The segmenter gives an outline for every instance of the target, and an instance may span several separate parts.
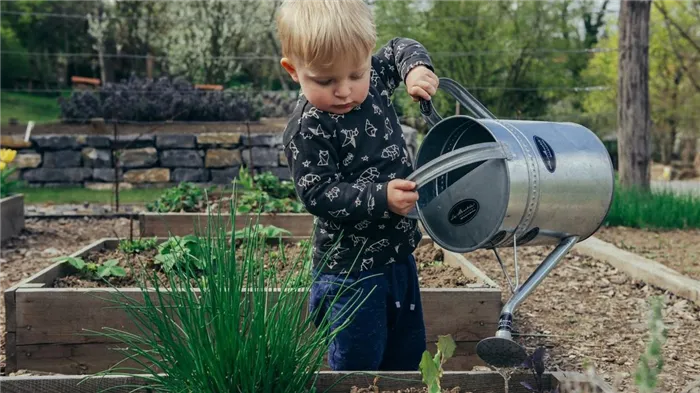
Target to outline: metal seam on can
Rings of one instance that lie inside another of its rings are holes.
[[[530,225],[538,206],[539,200],[539,173],[533,150],[525,137],[518,129],[509,124],[503,122],[499,120],[494,121],[504,127],[521,145],[525,154],[526,165],[530,179],[528,190],[528,202],[525,214],[522,218],[520,222],[516,227],[514,236],[517,238],[521,237],[525,231]]]

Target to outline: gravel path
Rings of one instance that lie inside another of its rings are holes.
[[[105,237],[114,237],[127,238],[130,233],[130,219],[60,219],[56,220],[38,219],[27,219],[25,225],[25,230],[16,238],[3,245],[0,254],[0,286],[3,291],[44,268],[54,263],[51,259],[75,252],[92,242]],[[5,349],[5,309],[3,300],[0,306],[0,367],[0,373],[4,373]],[[133,221],[133,235],[138,236],[138,221]]]
[[[523,342],[530,352],[538,346],[545,346],[550,356],[548,368],[569,371],[586,372],[584,365],[589,364],[605,380],[612,385],[619,379],[618,392],[637,392],[634,383],[634,375],[639,356],[643,353],[648,338],[647,324],[650,308],[646,300],[653,296],[662,296],[665,302],[664,319],[669,337],[662,350],[665,363],[657,391],[667,393],[685,393],[684,388],[700,377],[700,337],[697,333],[700,328],[700,307],[664,291],[633,280],[606,263],[595,260],[573,250],[518,308],[515,317],[516,330],[529,335],[544,335],[549,337],[524,337]],[[469,260],[502,286],[504,302],[510,298],[509,288],[493,252],[480,250],[466,255]],[[552,248],[546,247],[526,247],[518,249],[521,284]],[[498,251],[512,278],[513,274],[512,249],[504,249]]]

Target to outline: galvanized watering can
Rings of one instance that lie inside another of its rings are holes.
[[[525,349],[511,339],[513,311],[542,281],[574,245],[595,233],[602,225],[612,203],[614,182],[614,172],[610,156],[599,138],[585,127],[572,123],[508,120],[499,120],[461,86],[451,79],[441,78],[439,87],[448,92],[475,116],[456,115],[443,119],[436,113],[430,101],[421,101],[421,113],[431,127],[416,155],[415,170],[407,179],[417,183],[419,199],[409,217],[419,219],[430,237],[440,246],[452,252],[466,253],[479,249],[493,249],[510,284],[510,280],[496,248],[524,246],[557,245],[521,286],[518,282],[517,253],[515,259],[516,285],[511,284],[512,296],[502,309],[496,335],[478,342],[477,353],[483,361],[497,367],[518,366],[526,357]]]

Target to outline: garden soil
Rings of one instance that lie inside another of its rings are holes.
[[[659,378],[658,391],[668,393],[687,393],[684,388],[700,377],[700,308],[689,301],[662,290],[631,279],[622,272],[605,263],[579,253],[574,248],[517,309],[515,317],[515,328],[522,335],[519,340],[530,352],[540,345],[546,347],[548,353],[547,370],[585,372],[588,364],[600,376],[620,392],[639,392],[634,385],[634,376],[638,361],[648,341],[648,317],[650,310],[648,299],[653,296],[661,296],[665,303],[664,322],[668,331],[668,338],[662,349],[665,365]],[[492,251],[480,250],[465,254],[467,259],[502,286],[504,303],[510,298],[509,286]],[[541,262],[553,247],[524,247],[518,249],[517,257],[519,263],[521,284]],[[514,273],[512,248],[498,250],[511,277]]]
[[[596,233],[595,237],[613,244],[619,248],[653,260],[696,280],[700,280],[700,229],[686,230],[655,230],[618,227],[605,227]]]
[[[25,223],[25,229],[15,238],[2,245],[0,252],[0,286],[3,291],[54,263],[53,258],[70,254],[101,238],[109,237],[128,238],[129,235],[138,236],[138,221],[133,221],[133,226],[129,219],[88,219],[72,218],[55,220],[39,219],[27,219]],[[3,300],[0,304],[0,375],[4,375],[5,361],[5,306]]]
[[[135,255],[128,255],[118,250],[95,251],[85,258],[86,262],[101,263],[110,259],[117,259],[127,272],[126,277],[115,277],[109,278],[109,283],[73,275],[59,278],[55,280],[53,287],[78,287],[89,288],[114,286],[119,287],[138,287],[138,276],[145,268],[149,277],[155,271],[159,275],[162,285],[167,286],[167,279],[158,267],[154,267],[153,262],[156,253],[154,249]],[[476,283],[476,279],[465,276],[459,268],[443,264],[443,252],[432,245],[425,245],[416,249],[415,253],[421,286],[433,288],[457,288]],[[289,274],[293,274],[301,268],[300,257],[305,250],[297,244],[285,244],[284,262],[280,256],[278,245],[270,246],[269,251],[265,251],[264,269],[276,274],[277,282],[281,283]],[[236,253],[239,260],[243,257],[245,251],[241,247]]]

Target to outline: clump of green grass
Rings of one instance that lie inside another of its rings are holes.
[[[642,191],[634,188],[625,188],[616,184],[615,193],[610,211],[605,224],[611,226],[622,226],[638,228],[677,229],[700,228],[700,197],[689,195],[678,195],[669,190]]]
[[[202,236],[196,234],[200,248],[197,275],[198,289],[191,285],[194,275],[186,263],[177,263],[184,268],[167,270],[167,288],[160,284],[157,276],[143,278],[140,282],[141,293],[136,296],[121,294],[117,288],[116,306],[125,310],[138,329],[135,333],[108,328],[93,334],[114,339],[121,345],[124,356],[140,366],[135,367],[118,364],[89,378],[105,375],[119,375],[139,378],[149,388],[159,392],[194,392],[209,393],[232,392],[311,392],[330,342],[347,324],[305,310],[311,282],[293,273],[279,282],[265,274],[262,268],[265,251],[272,239],[255,235],[234,241],[235,209],[232,201],[228,227],[221,219],[221,213],[209,217],[206,233]],[[342,296],[349,300],[342,308],[345,317],[351,316],[370,294],[355,290],[353,284],[338,289],[337,294],[330,297],[333,304]],[[304,252],[297,261],[288,261],[298,266],[293,271],[301,270],[307,265],[311,252]],[[241,260],[237,260],[236,247],[242,239],[245,252]],[[258,230],[259,226],[253,221],[248,234]],[[175,258],[184,258],[185,252],[173,254]]]

